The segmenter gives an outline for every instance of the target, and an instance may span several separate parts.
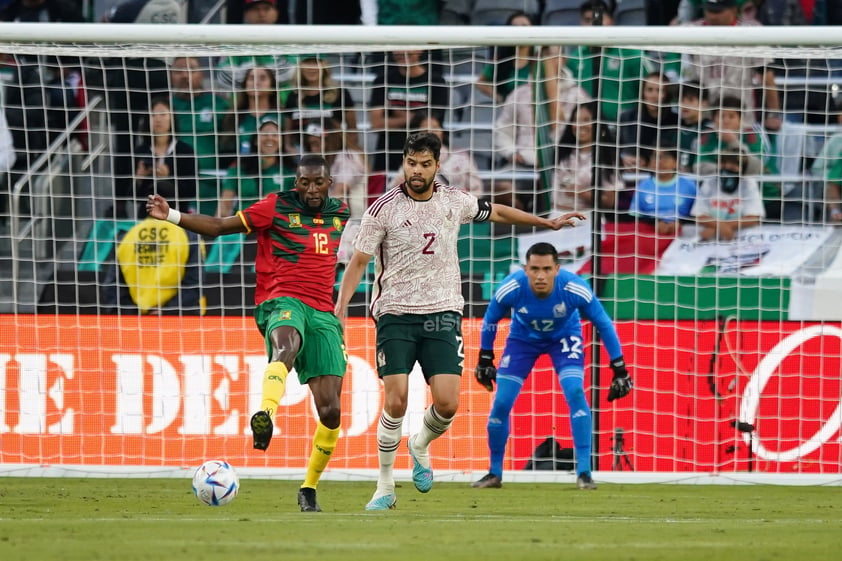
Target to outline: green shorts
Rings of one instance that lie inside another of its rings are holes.
[[[442,312],[431,314],[382,315],[377,321],[376,328],[377,349],[376,358],[379,377],[395,374],[405,374],[411,371],[416,361],[420,364],[426,380],[437,374],[461,374],[464,366],[464,352],[461,328],[462,316],[455,312]]]
[[[290,326],[297,330],[301,337],[301,347],[295,360],[294,367],[301,383],[306,384],[309,379],[324,375],[344,376],[346,369],[347,359],[340,322],[332,313],[319,311],[294,298],[288,297],[281,297],[264,301],[255,309],[255,319],[260,332],[264,336],[267,354],[271,361],[272,346],[269,334],[276,328],[283,326]]]

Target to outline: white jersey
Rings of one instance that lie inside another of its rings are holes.
[[[391,189],[376,200],[366,211],[354,243],[355,250],[375,256],[375,277],[371,310],[374,319],[386,314],[423,314],[450,311],[462,313],[464,302],[461,290],[461,277],[457,244],[460,226],[473,220],[484,221],[490,217],[490,209],[481,211],[478,198],[464,191],[435,182],[432,198],[425,201],[416,201],[407,194],[403,185]]]

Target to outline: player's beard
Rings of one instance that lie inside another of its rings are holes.
[[[422,195],[426,193],[430,190],[434,180],[434,177],[428,181],[424,181],[421,183],[414,183],[411,177],[406,183],[407,187],[412,190],[414,194]]]

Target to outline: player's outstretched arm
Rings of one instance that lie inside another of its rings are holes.
[[[548,219],[531,214],[509,206],[493,203],[492,210],[489,220],[493,222],[515,225],[535,226],[554,230],[558,230],[564,227],[573,226],[579,221],[587,219],[582,213],[574,212],[568,213],[553,219]]]
[[[157,219],[170,221],[186,229],[204,236],[215,237],[226,234],[247,232],[248,230],[239,216],[232,216],[221,218],[198,214],[183,214],[171,208],[166,200],[159,195],[149,195],[146,206],[149,216]]]
[[[344,272],[335,307],[335,314],[342,324],[344,326],[347,315],[347,307],[362,278],[362,276],[365,271],[372,256],[355,250]]]

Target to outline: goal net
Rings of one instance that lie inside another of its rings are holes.
[[[589,218],[578,227],[553,233],[484,223],[464,225],[459,240],[464,310],[465,358],[459,415],[448,433],[431,446],[432,462],[441,476],[464,481],[488,471],[486,424],[493,397],[473,380],[482,317],[499,281],[520,266],[530,245],[546,240],[558,249],[564,267],[587,278],[615,322],[635,387],[627,398],[607,403],[611,374],[605,349],[586,323],[586,384],[593,413],[594,468],[600,478],[676,479],[761,473],[781,481],[839,480],[842,418],[842,263],[838,225],[842,219],[842,57],[838,33],[826,28],[566,28],[482,27],[394,28],[206,26],[3,24],[0,143],[3,195],[0,222],[0,473],[174,473],[212,458],[226,459],[245,473],[299,477],[306,466],[316,419],[309,390],[293,374],[276,419],[277,435],[267,453],[252,451],[248,417],[258,408],[266,353],[253,319],[256,241],[240,234],[205,240],[146,218],[143,203],[148,193],[162,193],[182,211],[227,216],[272,192],[291,188],[296,160],[309,152],[326,156],[335,179],[334,195],[348,201],[353,215],[339,254],[338,284],[365,206],[402,179],[401,151],[408,132],[438,131],[444,142],[439,180],[542,216],[580,210]],[[350,360],[342,394],[342,434],[327,477],[375,477],[377,466],[376,424],[383,404],[369,310],[373,271],[369,270],[353,299],[345,339]],[[535,455],[548,438],[571,449],[569,411],[548,360],[540,359],[513,408],[506,460],[507,480],[571,478],[568,454]],[[422,375],[412,372],[405,434],[418,431],[429,396]],[[409,469],[409,458],[399,453],[396,468]],[[506,324],[495,343],[501,357]]]

